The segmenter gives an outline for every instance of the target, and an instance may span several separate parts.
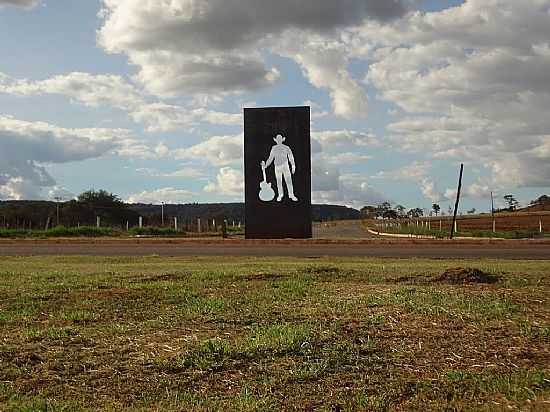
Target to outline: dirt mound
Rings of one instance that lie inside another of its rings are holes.
[[[452,268],[445,271],[439,276],[436,277],[432,280],[436,282],[459,284],[478,283],[485,284],[492,284],[496,283],[501,279],[498,276],[488,273],[476,268],[462,268]]]

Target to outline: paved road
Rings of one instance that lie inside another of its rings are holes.
[[[362,244],[341,244],[291,243],[257,244],[245,242],[205,243],[172,243],[159,241],[140,243],[120,241],[116,242],[81,242],[77,243],[29,242],[0,243],[0,256],[70,255],[103,256],[146,256],[150,255],[171,256],[219,256],[223,255],[240,256],[280,256],[303,257],[332,256],[350,256],[408,258],[412,257],[435,258],[493,258],[516,259],[543,259],[550,260],[550,244],[531,244],[522,241],[516,245],[510,243],[481,245],[455,244],[443,243],[439,245],[429,242],[387,244],[375,242]]]
[[[313,226],[313,237],[317,239],[358,239],[373,238],[378,237],[371,234],[365,229],[363,227],[360,221],[342,221],[340,222],[336,222],[318,223]]]

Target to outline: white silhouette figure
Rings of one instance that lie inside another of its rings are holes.
[[[282,144],[285,142],[286,138],[279,134],[273,139],[277,144],[272,148],[267,162],[262,162],[262,167],[265,171],[273,162],[275,166],[275,172],[277,183],[277,201],[280,202],[284,196],[283,181],[283,176],[285,181],[289,198],[296,203],[298,199],[294,194],[292,175],[296,170],[295,160],[292,151],[289,146]],[[292,169],[292,172],[289,166],[289,162]]]

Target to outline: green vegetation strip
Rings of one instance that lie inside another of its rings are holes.
[[[153,257],[62,257],[2,258],[0,273],[0,411],[165,411],[196,410],[200,411],[359,410],[546,410],[550,404],[550,373],[548,351],[550,340],[550,261],[441,260],[242,258],[163,258]],[[472,277],[472,271],[461,271],[457,266],[476,267],[489,276]],[[496,279],[496,283],[469,283],[477,280]],[[451,267],[453,276],[443,276]]]
[[[488,230],[473,230],[471,231],[460,231],[454,234],[457,237],[492,238],[511,239],[529,239],[538,238],[546,236],[536,231],[522,230],[518,230],[503,232],[495,232]],[[450,237],[450,232],[446,230],[441,231],[437,229],[429,229],[424,227],[410,226],[403,225],[399,227],[395,226],[390,226],[382,228],[379,227],[372,230],[378,230],[385,233],[410,235],[421,236],[430,236],[441,239]]]
[[[10,229],[0,229],[0,238],[46,238],[79,237],[107,237],[128,235],[133,236],[184,236],[186,233],[167,228],[152,227],[138,228],[132,228],[127,232],[120,229],[105,227],[72,227],[70,228],[61,226],[46,230],[32,230]]]

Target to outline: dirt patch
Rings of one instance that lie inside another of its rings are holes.
[[[305,273],[312,275],[324,277],[332,277],[337,276],[342,273],[338,267],[330,266],[319,266],[317,267],[310,267],[305,269],[304,272]]]
[[[99,287],[96,289],[84,289],[65,294],[66,300],[97,299],[124,299],[132,297],[139,297],[143,295],[143,291],[133,289],[123,288],[103,287]]]
[[[269,281],[278,280],[288,277],[286,276],[281,274],[269,273],[255,273],[257,274],[252,274],[244,276],[245,281],[246,280],[253,281],[259,280],[260,281]]]
[[[488,273],[476,268],[462,268],[454,268],[448,269],[438,276],[433,279],[434,282],[457,284],[471,284],[475,283],[482,284],[493,284],[498,282],[502,279],[498,276]]]
[[[389,280],[390,283],[397,283],[395,284],[403,283],[420,284],[424,284],[428,283],[431,279],[425,276],[417,275],[419,276],[403,276],[399,277]]]

